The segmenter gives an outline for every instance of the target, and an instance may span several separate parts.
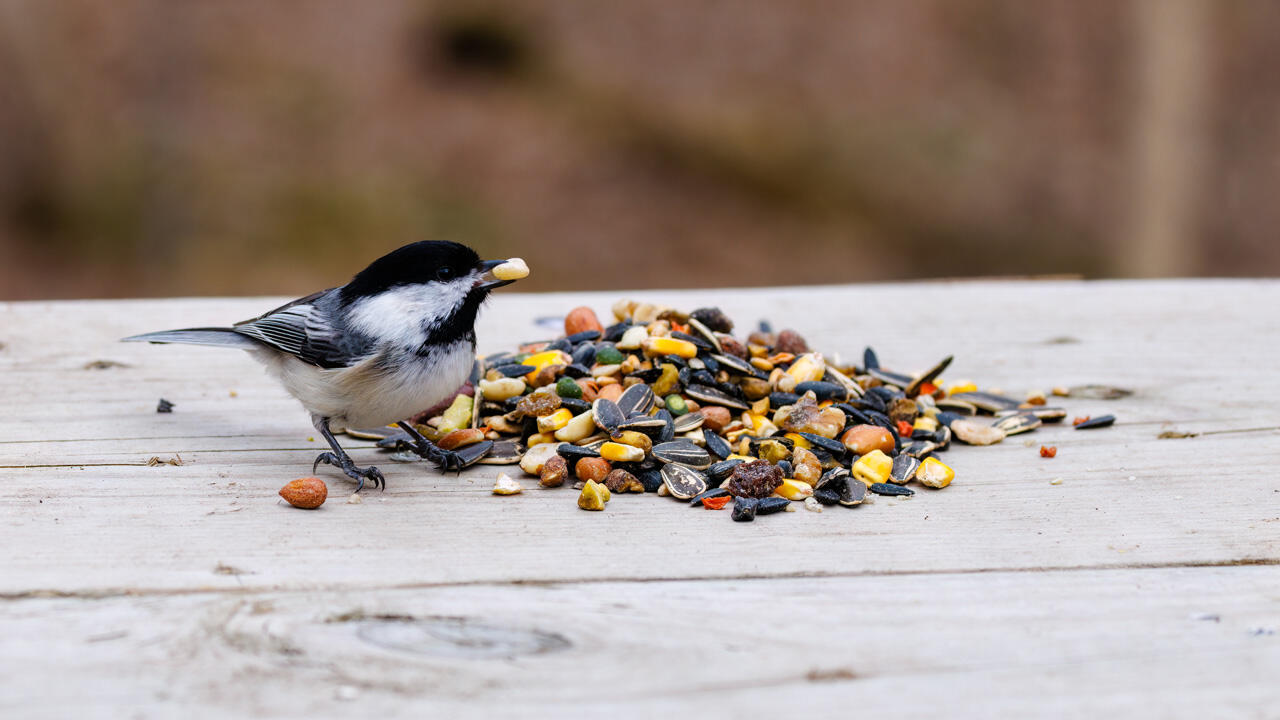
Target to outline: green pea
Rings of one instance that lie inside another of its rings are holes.
[[[569,377],[561,377],[557,382],[555,388],[556,394],[563,398],[581,399],[583,392],[581,386],[573,379]]]
[[[625,358],[622,352],[612,345],[605,345],[598,348],[595,359],[597,364],[604,365],[612,365],[622,363]]]

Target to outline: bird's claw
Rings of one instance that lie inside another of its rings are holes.
[[[339,456],[331,452],[325,452],[318,455],[313,465],[313,474],[320,463],[324,463],[340,468],[348,476],[357,481],[355,492],[359,493],[367,479],[376,488],[385,490],[386,482],[382,473],[375,467],[361,468],[356,466],[350,458],[345,456]]]
[[[415,452],[420,456],[435,464],[440,471],[445,473],[452,471],[459,474],[466,465],[464,458],[455,451],[442,449],[433,443],[426,441],[417,444],[414,448]]]

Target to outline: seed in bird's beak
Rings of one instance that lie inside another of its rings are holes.
[[[529,270],[527,265],[523,259],[519,258],[511,258],[491,270],[492,275],[499,280],[506,281],[512,281],[522,279],[529,275]]]

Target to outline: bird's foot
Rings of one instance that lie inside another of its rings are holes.
[[[313,474],[320,463],[331,465],[339,468],[348,476],[357,481],[355,492],[359,492],[363,487],[366,480],[370,481],[374,487],[385,490],[386,482],[381,472],[375,467],[361,468],[356,466],[350,458],[344,454],[340,456],[332,452],[325,452],[318,455],[313,465]]]
[[[420,456],[435,464],[442,473],[452,471],[459,473],[467,464],[462,455],[455,451],[442,449],[430,441],[423,439],[412,446],[413,451]]]

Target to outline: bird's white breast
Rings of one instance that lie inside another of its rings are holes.
[[[404,420],[437,404],[454,394],[467,379],[474,361],[474,347],[469,341],[464,340],[434,348],[428,354],[420,356],[407,349],[386,349],[348,368],[323,369],[289,356],[273,353],[260,357],[289,393],[299,400],[309,412],[319,416],[332,418],[335,425],[351,427],[377,427]]]

